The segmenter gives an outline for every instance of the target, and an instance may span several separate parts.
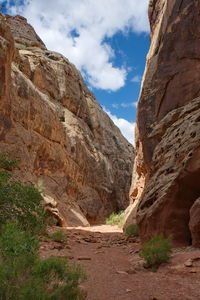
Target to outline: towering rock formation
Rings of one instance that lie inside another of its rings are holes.
[[[149,6],[149,14],[151,29],[151,45],[148,55],[138,107],[137,114],[136,143],[135,180],[131,191],[132,197],[131,212],[128,217],[127,224],[134,222],[137,213],[137,220],[139,231],[143,241],[161,233],[167,236],[171,234],[175,244],[192,244],[196,246],[200,246],[200,206],[199,202],[200,192],[200,13],[200,0],[151,0]]]
[[[60,54],[47,50],[44,44],[24,18],[19,16],[13,17],[6,16],[0,18],[0,154],[8,152],[11,157],[18,157],[20,161],[19,166],[15,173],[15,177],[26,182],[42,185],[47,206],[60,215],[60,222],[69,225],[85,225],[101,221],[112,212],[126,207],[129,200],[128,194],[131,177],[133,158],[133,148],[121,134],[119,130],[113,123],[102,109],[86,86],[80,74],[68,60]]]

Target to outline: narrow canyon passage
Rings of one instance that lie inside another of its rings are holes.
[[[177,231],[182,232],[182,237],[188,245],[192,244],[198,246],[197,242],[198,238],[196,235],[197,232],[199,237],[199,230],[196,230],[198,219],[194,216],[194,212],[192,213],[191,214],[191,209],[197,200],[200,196],[200,187],[199,183],[200,179],[200,170],[196,170],[195,172],[191,173],[189,173],[180,180],[179,184],[180,188],[177,197],[178,201],[176,203],[179,210],[179,212],[177,220],[178,222]],[[195,210],[195,215],[198,214],[198,209],[196,206]]]
[[[200,299],[200,291],[199,287],[200,273],[200,250],[191,247],[185,248],[177,248],[173,250],[172,257],[168,263],[161,266],[157,272],[151,272],[143,267],[143,260],[139,257],[140,244],[140,240],[135,238],[128,239],[118,227],[106,225],[72,228],[63,228],[62,231],[67,237],[65,242],[46,241],[42,242],[40,253],[41,257],[58,256],[66,257],[71,261],[81,265],[87,275],[86,281],[81,284],[83,290],[87,295],[87,300],[176,300],[195,300]],[[194,262],[190,268],[185,265],[190,258]],[[55,226],[54,231],[59,230]]]

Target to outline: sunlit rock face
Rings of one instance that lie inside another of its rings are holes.
[[[0,149],[0,153],[8,152],[10,156],[21,158],[18,168],[15,172],[15,177],[26,182],[37,184],[43,191],[46,204],[55,213],[60,224],[69,225],[86,225],[100,222],[111,213],[125,208],[129,201],[129,192],[134,154],[133,148],[121,134],[119,130],[103,110],[85,84],[79,72],[67,59],[60,54],[47,50],[44,44],[24,18],[18,16],[14,18],[8,16],[0,18]]]
[[[137,112],[136,141],[135,180],[131,189],[132,204],[125,226],[137,220],[141,237],[143,241],[159,234],[172,235],[174,244],[185,245],[191,244],[198,245],[200,241],[200,232],[196,225],[200,223],[200,214],[196,214],[195,210],[199,207],[200,187],[200,14],[200,1],[172,0],[151,0],[149,6],[149,14],[151,29],[151,46],[148,54]]]

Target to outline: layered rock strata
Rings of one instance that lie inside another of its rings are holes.
[[[153,236],[161,234],[173,236],[173,242],[180,245],[187,244],[200,245],[200,235],[196,225],[200,223],[200,215],[195,213],[196,207],[199,211],[200,183],[200,14],[200,2],[195,0],[190,1],[182,0],[151,0],[149,6],[149,14],[151,29],[151,45],[148,55],[137,112],[136,141],[136,159],[134,168],[136,173],[135,180],[131,190],[132,202],[127,220],[126,226],[137,219],[140,234],[143,241],[148,240]]]
[[[59,214],[59,223],[70,225],[88,225],[88,223],[98,223],[111,213],[125,208],[129,201],[129,190],[133,160],[133,148],[121,134],[119,130],[103,110],[85,84],[79,72],[65,57],[60,54],[47,50],[44,44],[24,18],[19,16],[15,17],[4,16],[0,20],[0,154],[8,152],[11,157],[18,157],[20,161],[18,168],[15,172],[15,177],[27,182],[39,185],[43,191],[48,207],[52,207],[53,213]]]

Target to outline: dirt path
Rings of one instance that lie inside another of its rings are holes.
[[[103,225],[86,228],[66,228],[62,231],[68,235],[67,242],[63,243],[49,241],[43,242],[40,251],[42,256],[46,257],[54,255],[59,256],[68,256],[71,261],[79,262],[84,268],[88,276],[87,280],[83,285],[83,289],[87,291],[87,299],[90,300],[200,300],[200,249],[186,248],[174,249],[171,260],[166,264],[160,267],[157,272],[151,272],[143,268],[143,262],[138,254],[140,247],[139,240],[134,239],[130,240],[126,239],[121,230],[116,227]]]

